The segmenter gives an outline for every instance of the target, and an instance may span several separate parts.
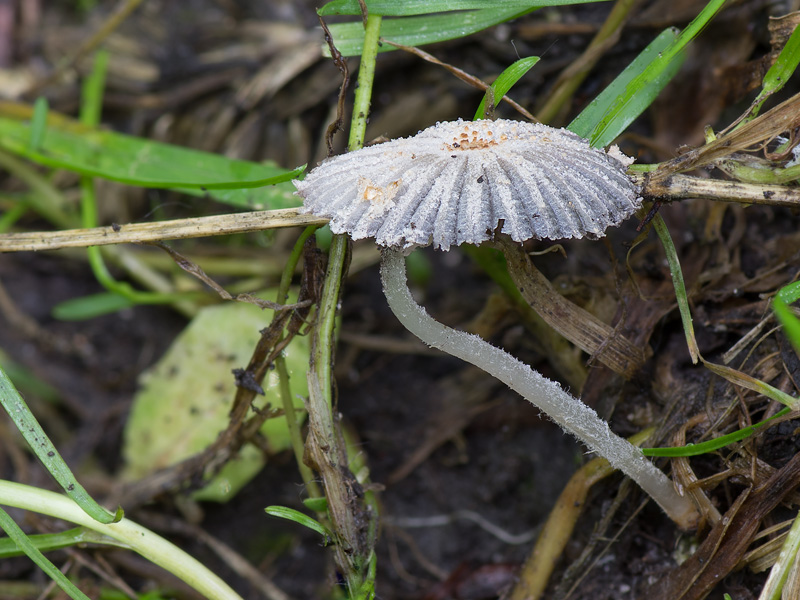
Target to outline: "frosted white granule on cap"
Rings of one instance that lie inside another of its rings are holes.
[[[355,239],[374,237],[379,245],[405,247],[431,244],[445,250],[463,243],[478,244],[491,238],[502,219],[502,231],[518,242],[533,238],[559,239],[603,236],[606,228],[620,224],[642,204],[637,187],[626,174],[627,166],[634,161],[614,146],[607,151],[592,148],[587,141],[568,131],[537,124],[507,120],[459,121],[438,123],[414,136],[373,146],[325,160],[302,181],[293,181],[304,202],[304,212],[331,219],[330,226],[334,233],[348,233]]]

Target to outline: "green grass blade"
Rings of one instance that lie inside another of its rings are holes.
[[[688,298],[677,252],[667,227],[661,216],[657,213],[652,220],[653,226],[663,246],[673,282],[674,289],[688,348],[692,361],[695,365],[700,358],[700,354],[693,329],[691,313],[688,302]]]
[[[477,110],[473,120],[484,119],[485,115],[487,102],[490,98],[492,108],[506,95],[513,85],[533,67],[541,58],[533,56],[517,60],[502,72],[487,90]]]
[[[386,20],[382,25],[381,36],[393,42],[409,46],[416,46],[464,37],[527,13],[534,9],[521,10],[517,7],[502,9],[483,9],[464,12],[426,16],[415,16]],[[360,55],[363,49],[364,29],[361,21],[345,23],[336,23],[328,25],[336,47],[343,56],[353,56]],[[389,44],[382,44],[377,51],[385,53],[397,49]],[[331,55],[326,45],[322,50],[326,57]]]
[[[122,518],[122,512],[119,508],[116,514],[111,513],[95,502],[77,480],[59,454],[55,447],[47,436],[4,371],[0,368],[0,402],[12,419],[15,425],[39,459],[65,491],[89,516],[98,521],[106,524],[115,522]]]
[[[661,457],[684,457],[695,456],[715,451],[728,445],[743,440],[752,435],[760,428],[772,421],[789,413],[793,409],[786,407],[771,417],[753,425],[723,436],[697,444],[691,444],[681,447],[653,448],[643,448],[642,451],[646,456]]]
[[[85,176],[98,177],[136,186],[152,188],[176,188],[194,195],[211,195],[222,202],[242,208],[260,210],[298,206],[301,202],[293,194],[293,186],[287,182],[300,176],[305,166],[290,171],[271,163],[259,163],[230,159],[220,155],[198,151],[108,131],[91,128],[63,119],[49,119],[41,142],[35,149],[31,149],[34,125],[19,120],[0,116],[0,148],[48,167],[69,170]],[[274,186],[286,182],[283,186]]]
[[[618,98],[622,97],[626,89],[634,79],[643,73],[658,55],[677,39],[679,32],[674,28],[668,28],[662,32],[572,121],[567,128],[580,136],[591,140],[596,147],[604,147],[613,141],[655,98],[674,75],[683,63],[683,55],[672,61],[661,75],[643,88],[635,103],[642,110],[630,110],[625,113],[625,118],[620,118],[614,127],[609,127],[605,136],[594,136],[594,130],[603,119],[608,115]]]
[[[91,127],[95,127],[99,125],[101,119],[103,99],[104,93],[109,55],[107,51],[101,50],[95,54],[92,70],[89,77],[86,78],[82,87],[81,102],[79,120],[81,124]]]
[[[34,103],[32,117],[31,121],[29,150],[34,151],[38,151],[42,144],[47,126],[47,117],[49,109],[48,100],[44,97],[38,97]]]
[[[100,534],[83,527],[77,527],[57,533],[27,535],[28,541],[37,549],[43,553],[81,544],[94,543],[122,547],[126,546],[109,537]],[[0,559],[23,555],[24,551],[11,537],[6,538],[0,538]]]
[[[749,121],[756,117],[766,99],[783,88],[800,63],[800,27],[796,27],[784,46],[779,55],[762,80],[762,89],[755,100],[747,118],[743,119],[740,125]]]
[[[0,508],[0,526],[24,553],[46,573],[51,579],[57,583],[60,588],[74,600],[89,600],[89,598],[78,589],[52,562],[48,560],[34,544],[32,544],[26,535],[11,518],[6,511]]]
[[[800,355],[800,321],[793,313],[788,305],[796,301],[800,298],[800,282],[795,282],[786,286],[780,290],[773,300],[773,310],[777,318],[783,327],[784,332],[790,341],[797,354]]]
[[[135,306],[135,302],[131,299],[112,292],[105,292],[67,300],[58,304],[52,309],[51,314],[55,319],[66,321],[79,321],[117,312]]]
[[[331,539],[332,535],[330,531],[318,521],[301,512],[287,507],[279,506],[270,506],[264,509],[268,515],[292,521],[319,533],[326,541]]]
[[[606,113],[592,129],[588,138],[594,146],[599,147],[607,145],[625,129],[630,122],[646,108],[653,99],[647,100],[651,93],[651,86],[665,85],[669,78],[669,74],[675,70],[674,61],[682,61],[685,48],[704,28],[723,6],[727,0],[711,0],[698,15],[671,44],[655,55],[643,71],[631,80]]]
[[[800,408],[800,399],[795,398],[784,392],[770,385],[765,382],[733,368],[703,360],[703,364],[712,372],[724,378],[730,382],[763,395],[775,401],[794,409]]]
[[[369,14],[388,16],[408,16],[460,10],[481,9],[513,9],[520,10],[550,6],[558,6],[606,1],[608,0],[367,0],[366,4]],[[335,0],[326,4],[317,11],[320,16],[343,15],[361,15],[360,5],[357,0]]]

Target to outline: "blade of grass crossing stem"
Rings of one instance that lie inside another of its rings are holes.
[[[608,0],[366,0],[365,4],[369,14],[388,16],[408,16],[460,10],[481,9],[500,9],[513,8],[520,10],[531,8],[558,6],[606,1]],[[335,0],[326,4],[317,11],[320,16],[344,15],[361,15],[361,8],[358,0]]]
[[[531,12],[534,8],[522,10],[518,7],[502,9],[483,9],[457,13],[420,16],[404,17],[388,20],[382,26],[381,37],[406,46],[416,46],[464,37],[498,24]],[[336,47],[343,56],[353,56],[360,55],[363,49],[364,31],[362,23],[358,22],[336,23],[329,25]],[[382,43],[377,52],[394,51],[396,47]],[[330,50],[323,46],[323,54],[330,58]]]
[[[748,115],[739,126],[755,118],[766,99],[783,88],[800,63],[800,27],[796,27],[778,56],[775,62],[770,68],[762,80],[762,89],[753,103]]]
[[[118,508],[116,514],[111,513],[95,502],[77,480],[37,421],[4,371],[0,368],[0,402],[26,441],[39,459],[71,499],[75,501],[86,514],[99,522],[107,524],[119,521],[123,515],[122,509]]]
[[[533,56],[517,60],[502,72],[486,91],[485,95],[481,101],[474,117],[474,121],[485,118],[488,105],[488,113],[492,114],[498,100],[504,97],[513,85],[533,67],[541,58]]]
[[[89,246],[87,250],[88,261],[95,277],[108,291],[120,297],[116,304],[123,307],[126,305],[170,303],[178,299],[175,295],[138,291],[126,282],[117,281],[109,271],[104,261],[101,248],[97,246]],[[96,54],[91,73],[84,83],[82,90],[80,113],[80,124],[90,128],[97,127],[101,119],[103,97],[108,61],[108,52],[101,51]],[[81,223],[84,228],[90,229],[98,226],[98,216],[97,203],[93,176],[83,175],[80,180],[81,198]],[[73,299],[69,305],[67,312],[73,316],[82,312],[84,315],[97,316],[103,312],[90,313],[90,309],[108,309],[114,302],[99,305],[95,295],[84,299]],[[53,309],[55,313],[64,312],[64,307],[60,304]]]
[[[607,113],[592,130],[590,140],[594,146],[603,146],[609,143],[637,116],[649,105],[641,100],[647,97],[648,89],[651,85],[664,77],[672,67],[673,61],[682,60],[682,54],[687,46],[703,29],[724,5],[727,0],[711,0],[700,13],[683,31],[674,41],[656,55],[642,72],[632,79]]]
[[[48,560],[34,544],[30,542],[27,536],[17,525],[4,509],[0,509],[0,525],[7,534],[23,551],[36,564],[68,595],[75,600],[89,600],[89,598],[78,589],[52,562]]]
[[[646,456],[661,457],[685,457],[696,456],[712,452],[731,444],[747,438],[754,434],[758,430],[770,422],[783,416],[789,413],[792,409],[788,407],[783,409],[774,415],[753,425],[720,437],[697,444],[688,444],[682,447],[648,448],[643,448],[642,451]]]
[[[652,221],[655,230],[664,248],[674,287],[678,306],[692,362],[696,364],[700,356],[695,337],[692,324],[692,319],[685,286],[679,261],[675,247],[670,234],[661,216],[657,213]]]
[[[621,134],[627,126],[647,108],[677,72],[683,63],[684,56],[682,53],[666,67],[659,77],[655,78],[642,88],[626,110],[612,125],[608,126],[602,136],[595,131],[599,124],[610,112],[618,98],[622,97],[626,89],[634,79],[643,73],[658,55],[677,39],[679,32],[676,28],[669,28],[662,32],[568,125],[567,129],[591,141],[594,147],[605,147]]]

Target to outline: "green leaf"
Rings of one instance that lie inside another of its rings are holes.
[[[107,314],[113,313],[137,305],[132,300],[115,293],[100,293],[67,300],[56,305],[50,314],[56,319],[66,321],[84,320]]]
[[[541,58],[533,56],[517,60],[502,72],[487,90],[477,109],[474,120],[484,119],[485,115],[487,99],[491,98],[491,104],[495,106],[506,95],[513,85],[533,67]]]
[[[760,109],[766,99],[784,87],[786,83],[794,72],[800,62],[800,27],[796,27],[777,58],[764,77],[762,83],[762,89],[754,101],[749,116],[741,122],[748,122],[757,116]]]
[[[415,16],[384,20],[382,24],[381,37],[390,41],[410,46],[415,46],[464,37],[527,13],[535,9],[521,10],[517,7],[502,9],[486,9],[430,16]],[[360,55],[363,49],[364,29],[362,23],[358,22],[329,24],[336,48],[344,56]],[[385,52],[397,49],[389,44],[382,44],[377,51]],[[322,49],[325,56],[331,56],[327,45]]]
[[[227,204],[249,209],[273,209],[297,206],[301,203],[293,193],[293,186],[265,187],[290,181],[301,175],[306,166],[290,171],[271,163],[259,163],[230,159],[220,155],[198,151],[108,131],[85,127],[63,118],[49,118],[42,140],[33,150],[30,146],[34,136],[34,125],[19,120],[0,116],[0,148],[48,167],[64,169],[88,176],[99,177],[131,185],[152,188],[176,188],[194,195],[210,195]]]
[[[592,140],[594,147],[604,147],[609,144],[642,112],[646,109],[677,72],[683,62],[683,53],[665,69],[661,76],[648,83],[641,91],[635,102],[632,102],[625,114],[620,116],[615,125],[609,128],[603,137],[595,136],[594,131],[597,126],[610,112],[618,98],[622,97],[626,89],[634,79],[643,73],[657,56],[661,52],[677,39],[679,31],[674,28],[668,28],[660,34],[570,123],[567,129],[582,137]]]
[[[107,524],[116,522],[123,517],[121,508],[115,514],[108,511],[93,500],[77,480],[37,421],[4,371],[0,368],[0,402],[12,419],[15,425],[36,455],[65,491],[69,497],[77,503],[84,512],[99,522]]]
[[[712,452],[733,443],[743,440],[752,435],[760,428],[772,421],[789,413],[793,409],[786,407],[771,417],[753,425],[723,436],[697,444],[691,444],[681,447],[653,448],[643,448],[642,451],[645,456],[662,457],[684,457],[695,456]]]
[[[30,139],[29,150],[36,151],[41,147],[46,129],[47,125],[47,116],[49,109],[48,100],[44,97],[38,97],[34,104],[30,132]]]
[[[317,497],[313,498],[307,498],[303,500],[304,506],[310,510],[312,510],[317,513],[323,513],[327,511],[328,507],[327,498],[323,497]]]
[[[784,332],[790,341],[797,354],[800,355],[800,321],[793,313],[788,305],[796,301],[800,298],[800,282],[795,282],[786,286],[780,290],[773,300],[773,309],[777,318],[783,326]]]
[[[514,9],[518,11],[528,8],[536,8],[550,6],[558,6],[606,1],[608,0],[365,0],[369,15],[404,16],[418,15],[459,10],[480,9],[491,9],[495,10]],[[361,15],[361,9],[357,0],[335,0],[326,4],[317,11],[320,16],[341,15]]]
[[[81,544],[94,543],[113,545],[122,547],[126,546],[108,537],[83,527],[76,527],[65,531],[56,533],[28,535],[28,540],[35,548],[42,552],[46,552]],[[0,538],[0,558],[7,558],[24,554],[24,550],[11,538]]]
[[[615,99],[609,108],[590,129],[589,135],[585,135],[595,147],[602,147],[610,143],[616,137],[648,106],[654,97],[653,87],[661,89],[677,71],[676,63],[683,61],[685,48],[704,28],[723,6],[727,0],[711,0],[698,15],[675,40],[654,56],[641,72],[632,79]]]
[[[202,308],[158,362],[139,378],[140,390],[135,396],[123,437],[124,477],[129,480],[141,478],[157,470],[174,464],[206,449],[226,426],[236,388],[232,369],[246,367],[259,338],[259,331],[269,323],[271,313],[251,304],[228,302]],[[264,450],[248,445],[195,495],[196,499],[224,502],[230,499],[260,471],[266,460]],[[309,359],[308,339],[298,335],[284,351],[295,410],[303,410],[302,397],[307,395],[306,373]],[[272,454],[292,447],[285,415],[266,419],[260,431]],[[274,409],[281,407],[278,374],[274,369],[268,373],[262,384],[265,396],[259,403]],[[268,289],[261,296],[274,299],[277,291]],[[293,293],[288,301],[293,302],[297,295]]]
[[[89,600],[89,598],[78,589],[52,562],[48,560],[11,518],[5,510],[0,509],[0,526],[24,553],[46,573],[51,579],[57,583],[60,588],[74,600]]]
[[[291,508],[279,506],[270,506],[264,509],[266,513],[272,516],[289,520],[297,523],[319,533],[328,541],[332,536],[331,532],[323,525],[319,522],[311,517]]]

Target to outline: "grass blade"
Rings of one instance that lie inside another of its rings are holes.
[[[691,444],[681,447],[651,448],[643,448],[642,451],[646,456],[659,457],[686,457],[695,456],[712,452],[731,444],[745,439],[753,434],[760,428],[772,421],[789,413],[792,409],[788,407],[783,409],[771,417],[755,424],[729,434],[704,442],[696,444]]]
[[[764,77],[762,83],[762,89],[753,103],[746,118],[741,121],[745,123],[755,118],[766,99],[783,88],[800,63],[800,27],[796,27],[777,58]]]
[[[486,91],[485,95],[481,101],[474,117],[474,120],[484,119],[487,111],[487,102],[490,107],[488,112],[492,113],[498,100],[502,99],[516,82],[530,70],[541,58],[533,56],[517,60],[502,72]]]
[[[654,88],[663,87],[677,70],[675,63],[683,60],[683,53],[686,47],[722,8],[727,0],[711,0],[700,13],[683,31],[675,40],[652,58],[643,71],[633,78],[594,127],[588,137],[594,146],[601,147],[607,145],[625,129],[650,103],[655,96],[651,93]]]
[[[388,16],[408,16],[460,10],[481,9],[489,9],[502,10],[507,8],[520,10],[550,6],[558,6],[606,1],[608,0],[403,0],[367,0],[366,4],[369,14]],[[320,16],[343,15],[361,15],[361,9],[358,0],[335,0],[326,4],[317,11]]]
[[[56,582],[61,589],[74,600],[89,600],[89,598],[78,589],[52,562],[48,560],[34,544],[28,538],[28,537],[11,518],[6,511],[0,508],[0,526],[24,553],[46,573],[52,580]]]
[[[621,97],[633,80],[644,72],[658,55],[677,39],[679,32],[674,28],[668,28],[660,34],[571,122],[567,128],[580,136],[591,140],[595,147],[604,147],[610,143],[649,105],[672,78],[683,63],[683,54],[673,61],[660,77],[652,81],[642,90],[636,102],[641,104],[641,110],[636,111],[632,110],[627,113],[627,119],[620,119],[617,127],[609,127],[607,135],[597,137],[593,131],[611,110],[617,99]]]
[[[0,402],[12,419],[15,425],[39,459],[65,491],[87,514],[97,521],[106,524],[113,523],[122,518],[122,510],[118,509],[116,514],[110,512],[95,502],[77,480],[59,454],[55,447],[45,433],[4,371],[0,368]]]
[[[32,118],[34,112],[28,107],[11,107],[0,105],[0,148],[44,166],[72,171],[85,176],[97,177],[148,188],[176,188],[194,195],[211,195],[222,202],[245,209],[284,208],[297,206],[301,203],[293,194],[293,187],[288,182],[302,175],[305,166],[290,171],[271,163],[259,163],[231,159],[218,155],[84,126],[60,116],[48,115],[46,130],[41,134],[34,131],[39,125],[3,115],[13,112]],[[42,137],[34,149],[31,142]],[[284,182],[288,183],[278,187],[266,187]]]
[[[502,9],[483,9],[457,13],[441,14],[430,16],[415,16],[386,20],[382,25],[381,37],[408,46],[416,46],[464,37],[535,10],[535,8],[523,9],[513,7]],[[336,47],[343,56],[353,56],[360,55],[363,49],[364,29],[362,23],[358,22],[336,23],[329,25]],[[383,44],[379,47],[378,52],[394,51],[394,47],[388,44]],[[329,48],[323,47],[323,55],[330,56]]]
[[[83,527],[77,527],[57,533],[27,535],[27,539],[35,548],[42,552],[47,552],[77,545],[91,543],[127,547],[110,538]],[[23,555],[24,551],[12,537],[0,539],[0,559]]]

